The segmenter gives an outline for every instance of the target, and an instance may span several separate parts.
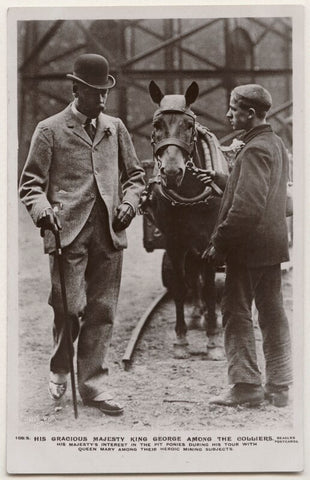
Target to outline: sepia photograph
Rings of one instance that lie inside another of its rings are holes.
[[[8,151],[9,159],[8,182],[8,332],[7,471],[12,474],[208,473],[213,472],[295,472],[303,470],[303,229],[303,74],[303,7],[290,5],[238,6],[51,8],[11,8],[8,17]]]

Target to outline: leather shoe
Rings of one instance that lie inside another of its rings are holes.
[[[282,388],[274,388],[265,386],[265,399],[269,401],[270,404],[277,407],[285,407],[288,405],[289,401],[289,392],[287,387],[280,389]]]
[[[247,384],[237,384],[229,390],[225,395],[216,397],[209,402],[210,404],[234,407],[238,405],[247,404],[250,406],[257,406],[261,404],[264,400],[264,392],[263,388],[259,385]]]
[[[114,416],[123,414],[124,408],[115,402],[111,400],[99,401],[90,400],[86,400],[85,402],[84,400],[84,405],[91,406],[97,408],[103,413],[107,415],[112,415]]]
[[[56,383],[50,380],[49,383],[48,387],[49,393],[52,399],[54,400],[58,400],[65,394],[67,387],[67,382],[61,383]]]

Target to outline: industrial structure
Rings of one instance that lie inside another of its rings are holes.
[[[292,27],[290,18],[252,18],[209,18],[118,20],[68,20],[46,21],[20,21],[18,25],[19,38],[18,51],[19,95],[19,172],[24,164],[33,131],[38,121],[63,109],[72,97],[72,86],[65,74],[72,72],[74,60],[81,53],[98,53],[107,57],[110,63],[112,75],[116,76],[117,86],[111,90],[106,113],[119,117],[124,121],[132,136],[138,155],[142,159],[151,158],[150,139],[152,116],[155,107],[148,94],[148,84],[153,78],[165,93],[183,93],[190,82],[194,80],[199,84],[200,94],[193,108],[200,123],[207,126],[220,138],[227,136],[231,130],[225,119],[231,89],[236,85],[244,83],[260,83],[271,92],[274,104],[270,117],[273,127],[281,135],[290,150],[292,142],[291,124],[292,116]]]

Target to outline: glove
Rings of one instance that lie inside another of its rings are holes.
[[[212,263],[216,266],[220,266],[224,265],[226,256],[224,254],[220,253],[215,249],[213,245],[211,245],[203,252],[202,257],[202,259],[208,261],[206,262]]]
[[[48,208],[47,209],[43,211],[38,221],[37,225],[40,229],[40,234],[43,238],[45,234],[45,230],[50,230],[54,233],[62,229],[60,221],[56,213],[56,209]]]
[[[130,204],[126,203],[121,203],[117,208],[115,217],[113,221],[113,225],[112,225],[115,232],[118,232],[123,230],[127,228],[135,215],[134,209],[133,208]]]

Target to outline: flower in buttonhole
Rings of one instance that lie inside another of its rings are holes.
[[[112,136],[112,133],[110,127],[106,127],[108,128],[105,128],[103,132],[104,134],[104,136],[109,137],[111,134]]]
[[[229,171],[231,171],[234,165],[235,161],[237,155],[245,145],[245,144],[242,140],[235,138],[234,138],[232,142],[229,146],[221,146],[220,148],[223,153],[226,160],[228,164]]]

